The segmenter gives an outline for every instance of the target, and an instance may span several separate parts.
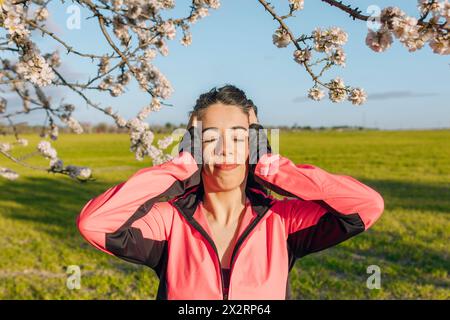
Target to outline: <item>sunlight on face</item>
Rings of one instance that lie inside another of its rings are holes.
[[[218,103],[212,105],[207,108],[200,119],[202,128],[202,145],[204,166],[203,175],[204,183],[214,190],[226,190],[237,187],[245,181],[247,173],[248,147],[248,142],[249,122],[248,115],[242,111],[240,107]],[[219,166],[222,164],[233,164],[236,166]]]

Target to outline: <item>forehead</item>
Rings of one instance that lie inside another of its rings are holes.
[[[215,127],[221,129],[225,129],[230,128],[234,126],[239,126],[248,127],[248,116],[240,107],[232,105],[226,105],[218,103],[212,105],[207,108],[203,114],[202,119],[202,124],[203,128],[211,127]]]

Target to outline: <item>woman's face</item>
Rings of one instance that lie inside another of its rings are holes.
[[[249,153],[248,140],[249,120],[248,116],[240,107],[231,105],[225,105],[220,103],[216,103],[208,107],[203,113],[201,118],[202,136],[203,163],[202,177],[204,185],[211,191],[225,191],[233,189],[246,182],[248,166],[248,157]]]

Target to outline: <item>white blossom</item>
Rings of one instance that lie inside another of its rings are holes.
[[[143,122],[143,121],[138,118],[134,118],[130,120],[129,120],[127,124],[130,129],[134,131],[141,132],[142,132],[148,128],[149,127],[148,123]]]
[[[359,88],[354,88],[352,89],[351,89],[348,96],[348,100],[352,102],[352,104],[356,105],[360,105],[364,103],[367,99],[367,95],[363,89]]]
[[[121,83],[116,83],[111,87],[110,92],[111,96],[116,97],[120,95],[124,92],[124,88]]]
[[[339,47],[343,45],[347,42],[348,38],[347,33],[338,27],[331,27],[331,28],[323,30],[320,28],[315,29],[312,34],[314,42],[314,49],[319,52],[328,52]]]
[[[180,41],[180,43],[184,46],[188,46],[192,44],[192,34],[190,32],[186,32]]]
[[[450,54],[450,38],[449,34],[444,35],[446,36],[439,36],[431,40],[429,44],[435,54],[446,55]]]
[[[272,37],[273,44],[280,48],[288,46],[291,40],[289,35],[287,31],[283,28],[279,27],[274,33]]]
[[[121,116],[117,114],[113,114],[112,116],[114,119],[119,128],[124,128],[127,124],[127,120],[125,119]]]
[[[150,145],[147,150],[149,157],[153,160],[157,159],[164,153],[161,150],[152,145]]]
[[[314,88],[309,89],[308,93],[308,97],[313,100],[318,101],[319,101],[323,98],[325,94],[322,90],[317,87],[312,87]]]
[[[117,81],[121,86],[125,86],[126,85],[130,82],[131,78],[130,72],[128,71],[123,73],[122,73],[117,77]]]
[[[28,36],[30,33],[26,26],[23,22],[22,17],[24,15],[22,7],[18,5],[14,5],[16,6],[11,6],[7,7],[6,17],[3,21],[3,25],[6,30],[8,30],[9,35],[14,38],[15,37],[23,38]],[[2,8],[5,10],[5,7]]]
[[[115,10],[117,10],[121,9],[122,6],[124,2],[124,0],[111,0],[112,6]]]
[[[56,140],[58,138],[59,134],[59,129],[57,125],[53,123],[52,123],[50,127],[50,137],[52,140]]]
[[[150,130],[146,130],[141,136],[142,143],[147,146],[148,146],[152,144],[154,139],[154,135],[152,131]]]
[[[87,179],[91,176],[91,172],[92,173],[90,168],[84,167],[82,168],[80,168],[78,175],[78,176],[83,179]]]
[[[60,119],[73,131],[77,134],[79,134],[83,133],[83,129],[79,122],[74,117],[70,116],[61,116]]]
[[[176,34],[176,29],[174,24],[173,21],[169,20],[170,21],[165,21],[160,25],[158,26],[157,31],[159,32],[168,39],[171,40],[175,38]]]
[[[47,8],[43,7],[42,7],[37,10],[36,9],[35,17],[36,15],[36,20],[40,21],[44,21],[48,19],[49,15]]]
[[[189,23],[194,24],[200,19],[201,19],[209,15],[209,11],[208,8],[204,7],[198,7],[193,11],[191,15],[188,19]]]
[[[128,18],[133,19],[133,20],[138,18],[141,15],[142,11],[142,7],[139,5],[130,5],[129,8],[126,13]]]
[[[439,1],[433,0],[434,1],[426,0],[418,0],[418,7],[421,12],[421,13],[425,13],[428,11],[432,12],[434,14],[438,14],[440,10],[440,6]]]
[[[304,8],[304,0],[289,0],[290,5],[292,6],[293,10],[303,10]]]
[[[6,111],[7,101],[5,98],[1,97],[0,100],[0,113],[4,113]]]
[[[138,119],[142,121],[147,118],[150,113],[152,110],[152,109],[151,105],[149,105],[140,110],[140,111],[137,116]]]
[[[129,42],[131,38],[127,25],[120,16],[116,15],[113,18],[113,31],[115,35],[118,39],[120,39],[122,45],[126,46]]]
[[[159,148],[161,149],[165,149],[173,143],[173,138],[172,136],[168,136],[161,139],[159,139],[157,143]]]
[[[154,111],[159,111],[161,108],[161,103],[160,99],[156,98],[153,98],[151,104],[151,110]]]
[[[197,11],[198,16],[201,18],[203,18],[209,15],[209,10],[206,8],[199,8]]]
[[[335,103],[344,101],[347,95],[346,88],[342,79],[338,77],[335,78],[328,83],[329,85],[329,92],[328,92],[330,100]]]
[[[87,167],[81,167],[72,165],[68,165],[65,169],[67,170],[69,174],[72,178],[76,178],[84,180],[89,179],[87,178],[91,177],[91,169]]]
[[[6,142],[4,143],[0,143],[0,151],[3,152],[8,152],[10,151],[12,147],[10,143],[6,143]]]
[[[57,158],[54,158],[50,160],[50,168],[54,171],[62,171],[64,168],[63,162],[62,160]]]
[[[152,60],[156,57],[157,53],[156,50],[155,50],[151,48],[145,50],[143,56],[145,59]]]
[[[39,86],[46,86],[51,83],[55,76],[54,72],[49,66],[45,59],[41,56],[33,52],[32,53],[24,55],[20,61],[16,64],[16,70],[24,79],[29,80],[33,83]]]
[[[339,65],[345,67],[346,57],[346,55],[343,49],[342,48],[338,48],[331,54],[330,59],[330,61],[337,65]]]
[[[17,141],[18,144],[23,146],[27,146],[28,144],[28,140],[24,138],[19,138]]]
[[[439,4],[440,12],[441,16],[447,19],[447,24],[449,23],[450,17],[450,2],[447,0],[443,1],[442,0]]]
[[[57,157],[57,153],[55,149],[51,146],[50,142],[43,140],[39,142],[39,143],[37,146],[37,150],[45,157],[51,159],[53,159]]]
[[[221,5],[219,0],[194,0],[194,5],[199,6],[205,6],[209,7],[213,9],[218,9],[220,6]]]
[[[307,49],[302,49],[304,50],[295,50],[293,56],[294,54],[294,59],[297,63],[301,64],[307,62],[311,59],[311,51]]]
[[[14,180],[18,178],[19,176],[16,172],[10,169],[2,167],[0,167],[0,176],[1,176],[6,179],[10,180]]]
[[[416,36],[418,32],[417,27],[417,19],[416,19],[412,17],[397,17],[392,20],[392,29],[394,33],[395,36],[400,39],[405,39],[411,36]]]
[[[137,116],[138,119],[142,121],[147,118],[149,114],[153,111],[158,111],[155,106],[160,105],[160,103],[159,99],[154,98],[150,104],[151,105],[146,106],[140,110],[140,111]]]
[[[393,41],[392,35],[390,31],[384,28],[377,31],[374,31],[369,29],[368,32],[366,39],[366,45],[374,51],[377,52],[382,52],[389,48],[391,45]]]
[[[100,84],[99,83],[98,87],[103,90],[107,90],[108,88],[112,86],[113,82],[113,79],[111,75],[107,75],[109,76],[104,77]]]
[[[99,67],[99,71],[97,71],[101,74],[103,74],[107,72],[109,67],[110,59],[109,57],[105,56],[103,56],[100,60]]]
[[[61,61],[60,56],[58,51],[54,51],[53,53],[45,55],[45,59],[46,59],[50,66],[55,67],[55,68],[60,66],[61,65]]]
[[[169,161],[173,159],[173,156],[169,154],[160,154],[159,156],[152,158],[152,161],[153,165],[159,165],[165,162]]]

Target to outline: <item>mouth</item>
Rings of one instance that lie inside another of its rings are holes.
[[[236,168],[240,164],[216,164],[215,163],[214,168],[221,170],[232,170]]]

